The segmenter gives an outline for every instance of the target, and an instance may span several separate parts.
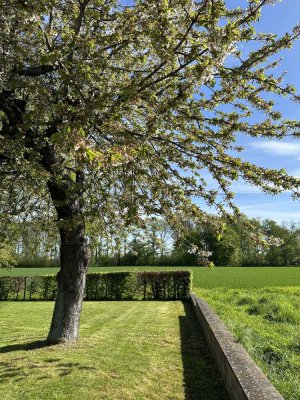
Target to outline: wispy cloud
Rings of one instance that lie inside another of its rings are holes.
[[[260,150],[266,153],[279,156],[294,156],[298,159],[300,160],[300,142],[290,142],[274,141],[270,141],[268,142],[250,143],[250,146],[258,150]]]
[[[246,182],[241,178],[240,178],[236,181],[232,181],[230,188],[231,191],[237,194],[240,193],[255,193],[259,194],[263,191],[258,187],[250,184]],[[220,189],[216,180],[214,180],[212,176],[207,170],[203,170],[202,177],[205,181],[207,184],[209,189],[213,189],[220,190]],[[190,173],[190,176],[192,176],[192,173]]]
[[[285,208],[284,212],[289,212],[288,207],[289,204],[294,204],[294,201],[280,201],[276,202],[272,201],[274,202],[265,202],[248,205],[244,205],[242,206],[243,210],[257,209],[265,211],[278,210],[279,210],[283,207],[281,206],[286,206],[286,210]],[[296,212],[299,217],[300,213],[300,212]]]
[[[295,170],[292,174],[294,177],[299,178],[300,178],[300,168],[299,170]]]
[[[300,211],[292,207],[291,201],[280,201],[272,203],[266,202],[257,202],[254,206],[254,204],[248,205],[244,198],[244,201],[238,201],[237,204],[242,212],[250,218],[254,218],[271,219],[279,223],[291,221],[300,222]],[[200,205],[203,210],[213,214],[217,213],[215,210],[199,203],[199,201],[195,201]],[[226,210],[230,211],[227,207]]]
[[[236,193],[237,194],[241,193],[242,194],[248,194],[255,193],[259,194],[262,193],[262,190],[258,187],[245,183],[241,180],[240,179],[239,181],[232,183],[231,188],[232,192]]]
[[[244,207],[240,207],[241,211],[242,211],[250,218],[254,218],[271,219],[278,222],[279,223],[291,221],[299,222],[300,220],[300,212],[288,210],[282,211],[278,209],[271,210],[267,208],[261,207],[260,210],[256,209],[251,209]]]

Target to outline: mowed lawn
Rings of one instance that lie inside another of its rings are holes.
[[[153,302],[85,303],[81,331],[81,338],[77,346],[64,349],[60,346],[27,351],[24,343],[40,340],[46,336],[53,303],[4,303],[0,304],[0,345],[8,346],[8,352],[0,355],[0,383],[4,383],[0,399],[71,399],[74,395],[89,399],[222,399],[223,393],[218,376],[212,364],[209,378],[207,373],[206,348],[199,334],[199,328],[192,310],[178,302]],[[208,301],[237,339],[246,349],[286,400],[300,400],[300,267],[219,267],[212,270],[200,267],[185,267],[193,271],[193,291]],[[11,269],[10,275],[36,275],[56,273],[57,269]],[[183,267],[106,267],[102,268],[90,268],[89,272],[140,269],[175,269]],[[37,397],[33,397],[40,386],[44,389]],[[10,352],[10,346],[18,348],[20,343],[20,350]],[[72,385],[77,379],[79,389],[75,390]],[[28,398],[24,388],[29,381]],[[8,271],[0,271],[1,275],[8,275]],[[106,389],[109,396],[105,397]],[[95,369],[89,370],[90,365]]]
[[[91,267],[88,272],[102,272],[132,270],[161,270],[188,269],[193,272],[193,288],[216,288],[220,287],[229,288],[250,288],[275,287],[285,287],[300,286],[300,267],[218,267],[211,269],[204,267]],[[59,270],[56,268],[14,268],[10,270],[0,270],[0,276],[10,275],[17,276],[28,276],[54,274]]]
[[[204,399],[208,400],[227,399],[221,380],[211,359],[190,305],[179,302],[134,301],[128,302],[85,302],[83,311],[80,338],[76,344],[45,347],[43,340],[47,335],[54,302],[0,302],[0,400],[42,400],[46,399],[121,400]]]

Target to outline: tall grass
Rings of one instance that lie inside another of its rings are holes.
[[[223,320],[236,338],[245,348],[281,393],[286,400],[300,400],[300,344],[300,287],[282,288],[238,289],[228,289],[224,288],[214,289],[196,289],[197,294],[205,298]]]

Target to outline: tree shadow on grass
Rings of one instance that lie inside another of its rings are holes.
[[[30,368],[28,371],[28,357],[23,356],[12,359],[14,360],[2,361],[0,359],[0,384],[4,384],[10,382],[17,383],[25,380],[34,375],[35,380],[50,380],[53,378],[53,374],[60,377],[64,377],[78,371],[96,371],[97,369],[92,365],[86,364],[79,362],[65,362],[62,355],[56,358],[50,357],[34,359],[34,357],[30,362]],[[35,350],[50,346],[44,341],[30,342],[32,343],[14,345],[3,347],[0,352],[7,353],[20,350],[21,351]]]
[[[51,345],[49,344],[48,344],[46,340],[38,340],[36,341],[31,342],[27,343],[17,344],[8,345],[3,347],[0,347],[0,354],[3,353],[8,353],[18,351],[26,351],[35,350],[41,348],[49,347]]]
[[[202,332],[201,328],[191,304],[188,302],[184,302],[185,316],[180,316],[179,319],[181,343],[181,351],[183,366],[185,394],[185,400],[228,400],[229,398],[222,380],[219,374],[215,364],[210,354],[209,349]]]

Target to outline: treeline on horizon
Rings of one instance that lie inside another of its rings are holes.
[[[188,227],[186,236],[178,239],[165,221],[149,218],[144,228],[131,228],[115,239],[102,232],[97,232],[97,226],[90,226],[88,236],[91,247],[91,266],[194,266],[199,265],[199,260],[196,254],[191,251],[191,245],[211,253],[209,259],[215,266],[295,266],[300,265],[300,224],[295,222],[279,224],[272,220],[251,219],[251,223],[267,237],[272,236],[280,239],[277,245],[271,245],[265,248],[255,242],[243,224],[237,225],[225,223],[224,233],[221,238],[217,238],[211,228],[207,226],[196,226],[192,223],[187,222]],[[56,229],[50,224],[42,226],[38,223],[30,222],[14,223],[10,224],[7,235],[16,267],[50,267],[59,265],[59,239]]]

